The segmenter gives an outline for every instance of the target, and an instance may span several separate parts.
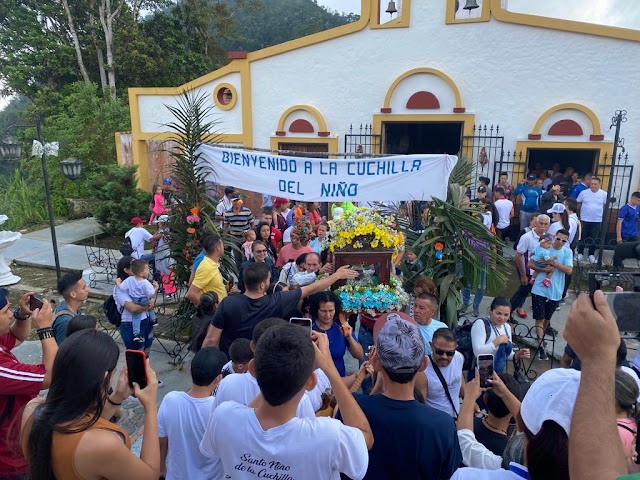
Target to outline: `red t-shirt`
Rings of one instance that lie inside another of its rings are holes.
[[[283,240],[282,239],[282,232],[280,232],[280,230],[276,228],[272,228],[271,231],[271,240],[273,248],[276,253],[278,252],[278,243]]]
[[[45,374],[44,364],[34,365],[20,363],[10,351],[15,346],[17,339],[11,332],[0,337],[0,417],[4,413],[10,398],[14,397],[14,404],[10,414],[0,427],[0,477],[10,477],[26,475],[27,469],[27,464],[21,452],[19,440],[20,422],[15,418],[17,414],[21,415],[23,407],[32,399],[36,397],[41,389]]]

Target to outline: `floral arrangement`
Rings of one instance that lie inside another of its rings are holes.
[[[300,216],[295,216],[291,233],[297,236],[302,244],[310,241],[313,236],[313,228],[310,220],[308,217]]]
[[[199,254],[202,250],[199,239],[195,239],[187,242],[183,250],[183,254],[185,259],[191,264]]]
[[[345,211],[339,218],[330,221],[331,240],[329,246],[331,251],[338,249],[379,249],[377,248],[400,250],[402,241],[402,237],[395,228],[394,216],[383,216],[379,211],[365,207],[360,207],[353,211]]]
[[[351,312],[365,312],[371,315],[387,312],[400,310],[409,303],[409,296],[402,287],[401,282],[395,278],[391,278],[389,285],[381,284],[374,286],[365,286],[349,283],[335,290],[336,295],[340,298],[344,310]]]
[[[186,230],[188,234],[195,234],[197,229],[196,227],[199,227],[201,222],[201,217],[197,214],[199,214],[199,209],[197,206],[190,209],[190,215],[186,217],[186,221],[189,226]]]

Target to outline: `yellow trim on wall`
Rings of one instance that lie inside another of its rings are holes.
[[[304,111],[308,113],[313,116],[317,123],[319,133],[320,132],[329,132],[328,127],[326,122],[322,114],[314,107],[307,105],[294,105],[286,110],[281,116],[278,122],[277,131],[285,131],[285,124],[288,117],[294,112],[299,110]]]
[[[523,151],[525,163],[516,163],[512,178],[514,185],[523,179],[528,161],[528,149],[570,149],[599,150],[597,162],[601,169],[604,165],[602,183],[602,188],[606,190],[610,175],[610,170],[609,168],[613,151],[613,142],[592,142],[588,141],[582,142],[564,142],[542,141],[518,141],[513,154],[517,154]],[[607,160],[604,164],[605,153],[607,156]]]
[[[445,21],[446,24],[454,24],[475,23],[486,22],[490,21],[491,7],[491,0],[483,0],[482,7],[482,12],[480,17],[463,19],[464,18],[456,18],[455,15],[456,11],[455,10],[456,0],[447,0],[446,8]]]
[[[558,30],[613,38],[640,42],[640,30],[636,30],[605,25],[601,25],[571,20],[561,19],[508,11],[502,7],[501,0],[491,0],[491,13],[494,18],[501,22],[511,23]]]
[[[232,84],[223,82],[215,86],[213,90],[212,95],[215,104],[221,111],[226,111],[230,110],[236,106],[237,100],[237,90]],[[232,97],[231,101],[227,104],[221,103],[218,98],[218,92],[225,88],[231,91]]]
[[[311,144],[328,144],[328,153],[339,153],[338,136],[322,137],[294,137],[274,136],[270,136],[270,150],[278,150],[279,143]],[[335,158],[335,156],[331,156],[328,158]]]
[[[380,150],[382,150],[385,143],[384,133],[382,127],[384,123],[407,123],[411,122],[420,123],[439,122],[437,123],[454,122],[463,122],[463,136],[472,136],[475,122],[475,114],[469,114],[466,113],[462,114],[373,114],[373,135],[381,135]],[[451,152],[452,155],[456,155],[460,152]],[[375,153],[386,153],[380,151]]]
[[[417,74],[432,74],[437,76],[446,82],[454,93],[455,101],[455,108],[463,108],[462,98],[459,90],[453,79],[441,71],[433,68],[422,67],[420,68],[416,68],[406,72],[396,79],[389,88],[386,94],[383,107],[386,108],[390,108],[391,99],[394,92],[397,87],[402,81],[411,76]]]
[[[411,4],[411,0],[402,0],[402,15],[399,16],[385,23],[380,23],[381,15],[387,13],[381,11],[379,0],[373,0],[371,11],[370,29],[408,28],[410,26]]]
[[[532,132],[531,133],[536,135],[540,134],[540,130],[545,121],[554,113],[563,110],[569,110],[567,109],[577,110],[585,114],[590,119],[592,126],[592,135],[601,135],[601,125],[599,120],[594,112],[586,106],[575,103],[565,103],[552,107],[542,114],[536,123]]]

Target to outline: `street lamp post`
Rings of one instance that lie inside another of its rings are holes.
[[[599,251],[598,255],[597,264],[598,271],[602,268],[603,254],[605,240],[609,225],[608,220],[611,196],[614,188],[614,175],[619,147],[624,153],[624,139],[620,137],[621,124],[627,121],[627,114],[626,110],[616,110],[610,128],[615,127],[615,135],[613,144],[613,148],[609,170],[610,171],[607,192],[607,199],[603,214],[603,223],[601,226]]]

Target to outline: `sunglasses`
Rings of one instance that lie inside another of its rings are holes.
[[[557,238],[554,240],[559,241],[563,243],[567,243],[568,241],[568,239],[565,239]]]
[[[434,349],[434,353],[438,355],[438,356],[442,356],[445,355],[449,357],[453,357],[455,355],[456,351],[457,350],[449,351],[438,349]]]

